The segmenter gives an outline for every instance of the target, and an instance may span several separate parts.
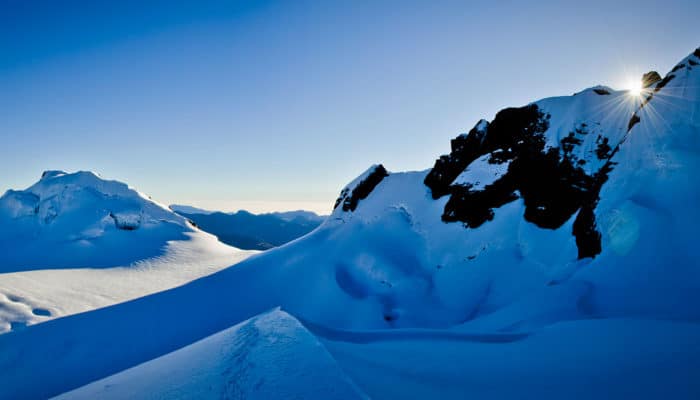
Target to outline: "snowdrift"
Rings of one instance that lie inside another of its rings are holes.
[[[202,399],[242,399],[247,398],[264,399],[293,398],[360,399],[366,398],[342,371],[316,338],[291,316],[281,310],[273,310],[206,338],[186,347],[120,373],[57,397],[56,399],[165,399],[184,397]]]

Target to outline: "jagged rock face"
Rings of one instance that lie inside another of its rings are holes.
[[[675,75],[671,74],[669,74],[663,78],[655,87],[654,92],[657,92],[667,85],[667,84],[675,78]]]
[[[477,228],[494,218],[496,209],[520,199],[524,206],[523,219],[543,229],[557,229],[573,218],[572,233],[576,240],[579,259],[593,257],[601,253],[601,235],[598,230],[594,212],[598,201],[600,191],[614,165],[610,160],[617,150],[618,140],[611,141],[612,134],[606,133],[597,119],[588,120],[586,115],[565,126],[550,127],[551,114],[535,102],[524,107],[504,109],[498,113],[492,122],[482,120],[467,134],[461,135],[451,140],[451,153],[438,158],[423,180],[434,200],[449,196],[440,218],[445,223],[461,222],[468,228]],[[342,191],[333,208],[347,212],[355,211],[360,201],[366,198],[388,174],[381,164],[370,169]],[[601,93],[597,90],[605,90],[610,97],[616,97],[606,87],[597,87],[577,94],[583,104],[600,101]],[[553,132],[569,129],[568,133],[552,142]],[[474,177],[475,171],[484,171],[488,176],[483,182]],[[633,116],[627,125],[620,128],[629,131],[638,121]],[[586,110],[596,109],[586,104]]]
[[[631,117],[627,127],[627,131],[630,131],[635,125],[641,121],[640,117],[636,114],[633,114],[632,117]]]
[[[452,152],[448,155],[441,156],[435,163],[434,167],[425,178],[425,183],[431,190],[434,199],[439,198],[449,193],[449,186],[466,167],[480,155],[484,133],[488,123],[484,121],[480,121],[467,135],[461,135],[451,141],[451,148]]]
[[[335,203],[334,208],[335,209],[342,204],[342,210],[346,212],[355,210],[359,204],[360,200],[365,199],[384,178],[389,175],[387,171],[383,165],[379,164],[379,165],[372,167],[364,178],[350,191],[349,187],[344,189]]]
[[[468,228],[477,228],[494,217],[494,210],[521,197],[525,206],[524,219],[542,228],[557,229],[579,211],[572,233],[576,236],[579,249],[579,258],[592,257],[600,253],[600,233],[597,232],[593,210],[604,179],[597,174],[588,175],[581,167],[586,161],[577,159],[573,152],[574,148],[583,142],[579,137],[587,134],[585,123],[560,141],[560,147],[546,147],[544,132],[548,129],[550,116],[539,109],[535,103],[521,108],[509,108],[498,113],[490,125],[479,124],[466,137],[460,136],[452,141],[452,153],[437,160],[434,167],[426,177],[425,183],[431,190],[434,198],[450,194],[441,219],[446,222],[463,222]],[[452,183],[460,172],[476,159],[486,155],[490,164],[508,164],[507,172],[492,183],[477,191],[471,183]],[[607,138],[598,137],[598,158],[609,157],[611,151]]]
[[[662,79],[658,72],[655,71],[651,71],[646,73],[642,76],[642,87],[647,88],[656,83],[662,80]]]
[[[445,229],[455,234],[452,228],[461,229],[455,222],[461,222],[470,241],[490,242],[494,226],[528,230],[522,223],[545,230],[540,234],[560,238],[570,234],[567,244],[570,260],[598,257],[607,245],[620,249],[618,241],[624,241],[615,232],[621,228],[611,222],[619,211],[604,205],[600,194],[612,174],[624,166],[627,172],[635,157],[642,159],[642,154],[620,155],[621,146],[630,137],[642,133],[649,140],[658,134],[649,130],[655,115],[662,105],[672,101],[685,107],[694,94],[687,82],[700,60],[697,56],[691,55],[680,62],[663,78],[653,71],[643,75],[643,84],[649,88],[640,96],[602,86],[586,89],[573,95],[543,99],[523,107],[503,109],[491,122],[480,120],[470,132],[451,139],[451,153],[439,157],[432,168],[420,176],[425,193],[406,183],[410,178],[394,172],[377,188],[369,184],[372,194],[358,208],[356,199],[362,197],[350,195],[361,180],[366,180],[370,174],[365,173],[342,192],[336,204],[338,220],[348,221],[341,212],[354,211],[353,219],[368,220],[382,214],[404,209],[417,230],[440,229],[435,224],[446,225]],[[543,264],[555,265],[547,256],[548,249],[529,250],[527,236],[516,237],[516,253],[525,248],[522,257],[547,257]],[[676,166],[659,154],[656,163]],[[650,147],[643,150],[644,155],[660,150]],[[651,100],[659,96],[666,96],[662,101]],[[690,105],[690,115],[698,115]]]
[[[548,129],[547,116],[541,112],[535,103],[521,108],[508,108],[499,112],[491,124],[480,122],[472,129],[468,135],[462,135],[452,140],[452,151],[449,155],[440,157],[433,168],[428,174],[424,182],[431,190],[432,196],[436,199],[452,192],[451,187],[452,183],[467,166],[481,156],[491,153],[490,163],[501,164],[514,159],[516,154],[522,149],[544,148],[544,141],[541,134]],[[446,208],[445,218],[449,219],[452,217]]]

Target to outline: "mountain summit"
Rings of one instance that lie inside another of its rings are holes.
[[[3,251],[0,255],[0,273],[26,269],[91,266],[95,267],[119,265],[158,254],[168,240],[185,239],[184,233],[195,231],[185,219],[121,182],[105,180],[92,172],[67,173],[62,171],[45,171],[38,182],[25,190],[8,190],[0,199],[0,242],[13,251]]]

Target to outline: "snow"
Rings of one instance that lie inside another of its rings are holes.
[[[629,119],[642,102],[641,98],[630,96],[627,90],[615,90],[605,87],[597,86],[585,90],[573,96],[554,97],[545,99],[535,102],[542,110],[550,115],[549,128],[545,134],[547,141],[547,147],[561,147],[561,140],[573,133],[576,139],[581,141],[580,145],[574,146],[572,153],[577,159],[585,161],[582,167],[586,173],[591,174],[598,171],[607,160],[599,158],[596,153],[599,137],[608,139],[612,148],[619,143],[625,136]],[[594,90],[602,88],[609,92],[609,96],[597,94]]]
[[[211,214],[216,211],[211,211],[200,208],[187,205],[181,205],[173,204],[168,207],[173,211],[178,213],[193,214]]]
[[[491,155],[487,154],[478,158],[469,165],[453,182],[454,185],[469,185],[470,189],[475,190],[482,190],[487,186],[498,180],[500,178],[507,172],[510,161],[502,163],[490,163]]]
[[[195,279],[211,274],[243,260],[255,252],[238,250],[222,244],[211,235],[195,232],[186,234],[187,240],[172,241],[166,244],[162,255],[141,260],[132,264],[107,268],[70,268],[27,271],[0,274],[0,334],[11,330],[14,324],[15,329],[61,317],[111,305],[182,285]]]
[[[315,337],[290,315],[280,310],[273,311],[257,316],[181,349],[57,397],[56,399],[164,399],[194,398],[201,399],[244,398],[267,399],[290,398],[357,399],[366,398],[338,366],[335,361]]]
[[[339,336],[321,340],[345,371],[368,396],[378,399],[418,398],[462,399],[466,397],[481,399],[536,399],[559,398],[576,399],[611,398],[659,399],[663,398],[695,399],[700,391],[698,372],[700,368],[700,324],[683,322],[624,319],[571,321],[554,324],[538,332],[504,341],[486,342],[467,336],[446,338],[438,333],[427,332],[393,338],[388,334],[374,338],[365,336],[361,342]]]
[[[0,243],[5,251],[0,252],[0,272],[11,272],[41,268],[88,267],[107,267],[125,264],[160,254],[166,241],[186,239],[184,233],[194,231],[185,219],[120,182],[104,180],[91,172],[80,172],[69,174],[57,171],[50,171],[43,174],[41,180],[24,191],[9,191],[0,198]]]
[[[0,386],[6,396],[17,398],[46,398],[85,386],[75,394],[105,396],[113,384],[166,394],[171,390],[220,392],[222,381],[210,381],[222,369],[215,352],[228,337],[246,342],[240,345],[262,362],[250,368],[254,376],[279,376],[268,360],[273,353],[289,354],[294,363],[317,362],[318,348],[325,348],[335,361],[322,368],[345,382],[354,381],[362,392],[373,398],[590,398],[594,397],[693,398],[700,396],[700,272],[695,242],[700,200],[700,69],[687,67],[674,72],[674,77],[650,97],[636,98],[611,89],[604,95],[590,88],[573,96],[544,99],[536,103],[551,116],[545,136],[548,146],[575,154],[590,175],[602,169],[612,155],[613,166],[595,209],[597,228],[602,234],[602,253],[579,261],[572,231],[575,214],[557,229],[543,229],[525,220],[522,198],[494,210],[494,218],[475,229],[440,220],[448,197],[434,200],[423,182],[428,171],[390,173],[350,212],[338,207],[317,230],[295,241],[183,285],[112,306],[43,323],[0,336]],[[279,306],[303,324],[289,347],[283,329],[263,330],[268,344],[282,339],[281,348],[243,341],[241,322]],[[35,218],[31,205],[44,201],[44,191],[6,194],[4,212],[14,218],[26,218],[42,228],[45,215],[56,224],[64,217],[64,205]],[[482,158],[466,167],[462,183],[483,182],[477,171],[495,172]],[[185,381],[164,382],[167,370],[175,374],[190,363],[202,372]],[[599,158],[599,135],[620,150]],[[105,230],[107,236],[148,231],[148,213],[135,231]],[[40,319],[51,304],[29,304]],[[374,166],[345,187],[349,191],[374,170]],[[629,125],[633,111],[641,118],[638,124]],[[567,139],[576,144],[565,150],[561,140]],[[93,228],[98,218],[81,225]],[[309,376],[323,372],[309,367]]]
[[[10,191],[0,198],[0,273],[0,334],[59,317],[86,311],[129,300],[181,285],[229,266],[253,254],[223,245],[212,236],[189,226],[185,220],[120,182],[103,180],[91,172],[66,173],[61,171],[46,171],[38,183],[24,191]]]

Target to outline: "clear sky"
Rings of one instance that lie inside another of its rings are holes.
[[[255,212],[304,208],[328,213],[340,188],[370,165],[381,162],[392,171],[428,169],[437,156],[449,150],[449,139],[470,129],[480,118],[491,119],[500,108],[522,105],[542,97],[569,94],[600,83],[619,88],[652,68],[664,73],[700,44],[700,1],[389,1],[110,1],[60,1],[0,0],[0,190],[28,187],[45,169],[93,170],[108,178],[124,181],[164,203],[181,203],[222,210],[245,208]]]

